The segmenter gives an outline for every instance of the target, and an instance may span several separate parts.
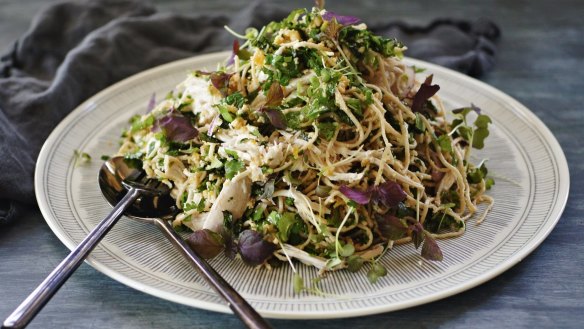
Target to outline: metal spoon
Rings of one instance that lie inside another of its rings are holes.
[[[146,179],[144,172],[121,157],[115,157],[104,163],[99,173],[99,184],[105,198],[114,208],[111,213],[98,224],[89,234],[22,303],[3,323],[2,328],[24,328],[43,307],[77,268],[123,214],[131,218],[155,224],[178,250],[186,257],[199,273],[226,301],[235,314],[250,328],[272,328],[203,258],[191,249],[174,230],[168,220],[176,214],[177,210],[166,186],[155,180]]]

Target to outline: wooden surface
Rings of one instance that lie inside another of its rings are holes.
[[[328,1],[331,10],[357,15],[368,21],[401,19],[412,23],[426,23],[438,17],[474,18],[484,16],[497,22],[503,31],[496,67],[482,80],[518,99],[544,121],[560,142],[568,160],[571,176],[571,189],[568,203],[560,222],[544,243],[520,263],[502,275],[474,289],[437,302],[405,310],[366,317],[336,320],[304,321],[270,320],[276,328],[583,328],[584,323],[584,79],[582,72],[584,53],[584,1],[555,0],[475,1],[470,2],[450,0],[423,1],[401,0],[384,1],[361,0],[357,1]],[[231,315],[204,311],[161,300],[120,284],[84,264],[79,269],[31,324],[31,328],[240,328],[240,322]],[[47,226],[38,210],[32,210],[11,227],[0,227],[0,319],[4,319],[52,269],[64,258],[68,251]],[[35,12],[51,1],[33,0],[0,0],[0,51],[11,48],[11,42],[25,32]],[[155,1],[161,11],[225,11],[231,13],[243,8],[244,3],[223,0],[205,1]],[[295,6],[311,4],[306,1]]]

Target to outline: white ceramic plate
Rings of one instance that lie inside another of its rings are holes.
[[[450,109],[475,103],[494,120],[484,151],[474,153],[477,159],[488,158],[488,168],[497,181],[490,193],[496,200],[493,210],[481,225],[475,225],[472,219],[468,222],[467,233],[459,238],[438,241],[445,255],[442,262],[424,262],[411,245],[398,246],[381,260],[389,272],[374,285],[367,281],[365,268],[356,274],[343,271],[331,274],[320,283],[320,288],[331,295],[327,297],[306,294],[294,295],[292,287],[293,273],[287,266],[270,271],[247,267],[239,259],[233,262],[222,256],[211,261],[212,266],[246,298],[265,317],[302,319],[350,317],[396,310],[440,299],[474,287],[496,276],[520,261],[543,241],[558,221],[567,200],[569,188],[569,174],[566,160],[558,142],[540,120],[526,108],[507,95],[485,84],[454,71],[424,62],[408,59],[410,63],[426,68],[441,87],[439,94]],[[153,92],[162,97],[186,76],[190,69],[216,68],[216,63],[225,59],[228,53],[199,56],[171,63],[140,73],[110,87],[86,101],[61,122],[45,143],[37,163],[35,185],[39,206],[50,227],[67,247],[74,248],[111,209],[101,196],[97,182],[97,173],[101,164],[100,156],[115,153],[121,131],[133,114],[143,113]],[[155,228],[124,218],[117,224],[87,260],[90,265],[119,282],[149,294],[195,307],[222,312],[230,312],[220,297],[213,292]],[[73,156],[74,150],[81,150],[93,156],[91,163],[75,167]],[[300,274],[308,281],[316,276],[316,269],[299,265]]]

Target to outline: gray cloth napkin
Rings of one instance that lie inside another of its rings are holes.
[[[119,80],[146,69],[168,62],[206,52],[229,49],[233,39],[222,27],[227,24],[237,31],[243,31],[245,27],[263,25],[270,21],[284,17],[286,13],[266,1],[257,1],[232,18],[222,15],[189,15],[156,13],[155,8],[143,1],[96,0],[83,2],[70,1],[53,5],[37,15],[29,31],[15,43],[12,51],[2,57],[0,71],[0,224],[12,222],[24,208],[35,205],[33,180],[35,161],[44,141],[56,125],[79,104],[94,94]],[[449,20],[438,20],[425,27],[416,27],[401,23],[387,23],[370,26],[378,33],[397,37],[409,47],[407,55],[450,67],[465,73],[478,76],[492,68],[496,49],[493,42],[499,37],[499,30],[493,23],[486,21],[473,22]]]

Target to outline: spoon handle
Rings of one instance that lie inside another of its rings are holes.
[[[232,310],[244,323],[248,328],[261,329],[267,329],[272,328],[269,324],[241,295],[210,266],[207,262],[188,246],[181,236],[176,233],[169,222],[162,219],[155,219],[155,223],[170,241],[189,261],[197,271],[207,282],[214,289],[227,301],[229,306]]]
[[[100,222],[89,234],[48,276],[17,308],[4,322],[1,329],[15,328],[23,328],[29,323],[66,281],[81,264],[87,256],[108,232],[122,215],[127,207],[131,205],[139,196],[141,192],[132,188],[126,194],[123,198],[114,208],[111,213]]]

